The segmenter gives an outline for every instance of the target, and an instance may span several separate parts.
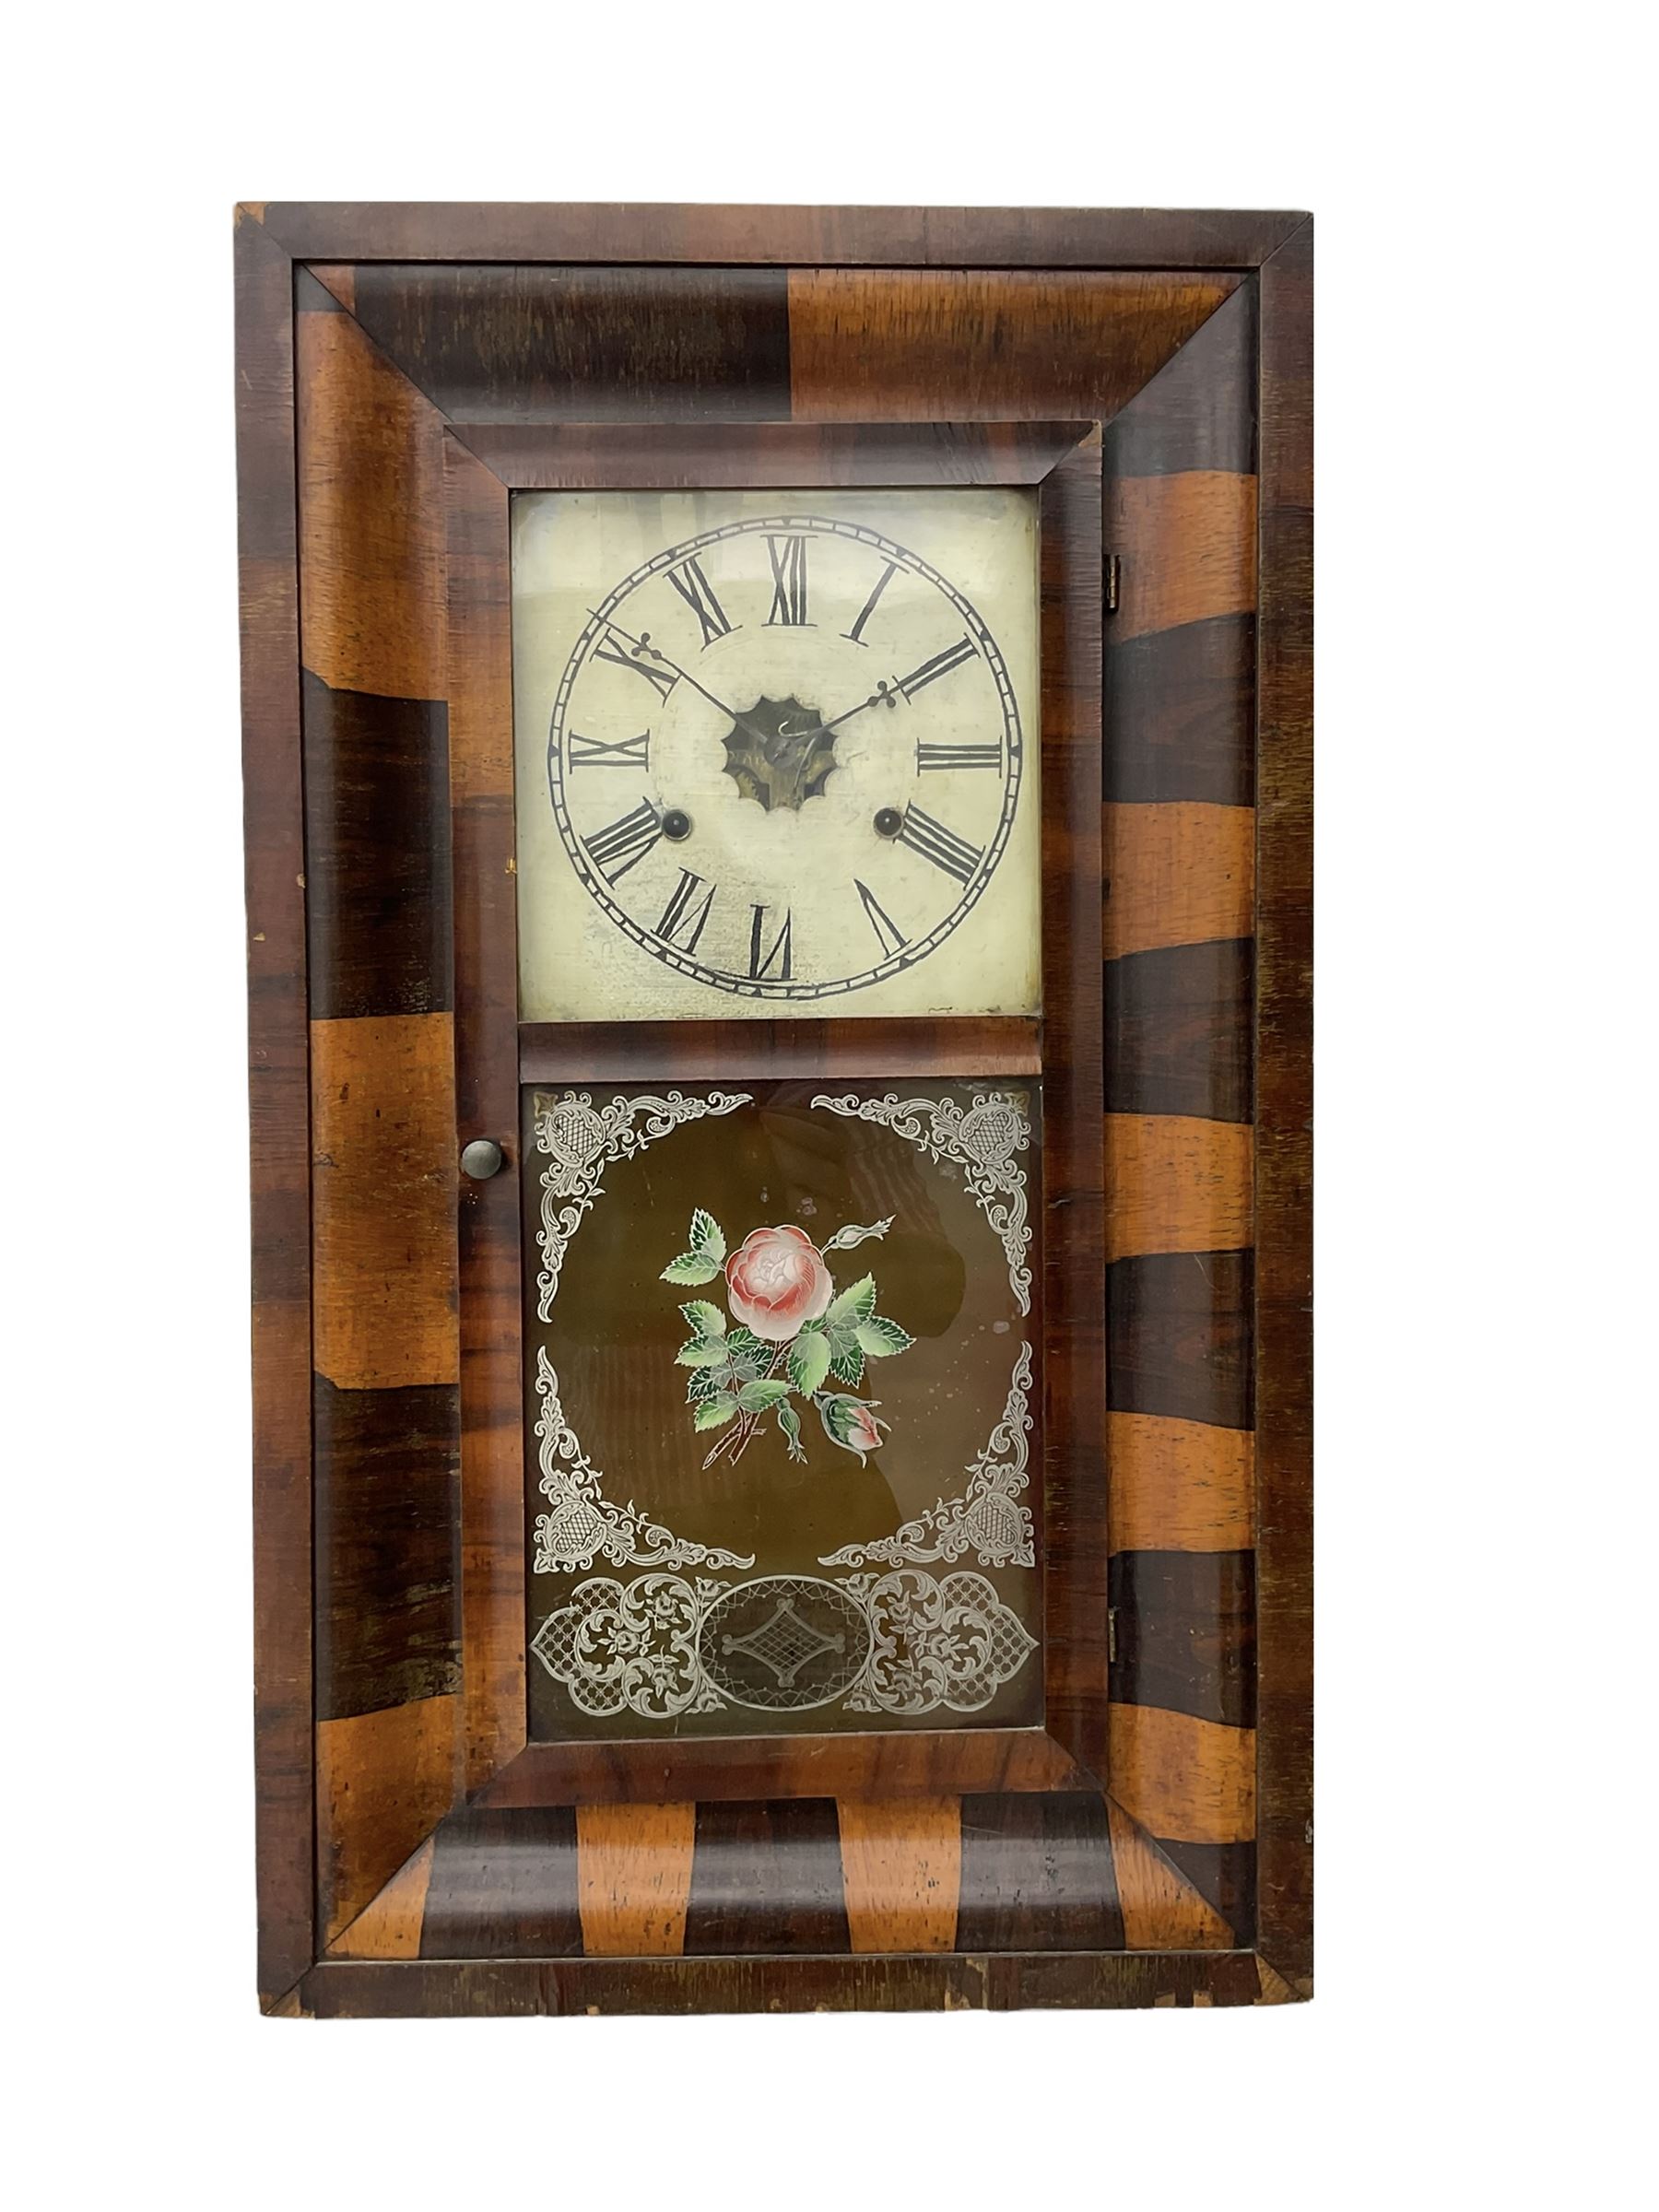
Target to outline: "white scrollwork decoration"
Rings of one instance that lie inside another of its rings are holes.
[[[537,1659],[582,1712],[603,1719],[628,1710],[650,1721],[726,1709],[727,1700],[710,1674],[705,1657],[718,1646],[729,1672],[732,1654],[773,1631],[793,1594],[809,1594],[813,1584],[802,1578],[762,1577],[737,1586],[653,1572],[622,1583],[611,1577],[590,1578],[543,1620],[530,1644]],[[879,1576],[855,1575],[831,1587],[846,1615],[859,1618],[862,1661],[852,1681],[832,1671],[821,1696],[794,1699],[794,1709],[839,1702],[849,1712],[919,1716],[944,1707],[958,1713],[982,1711],[1004,1684],[1018,1676],[1038,1646],[1034,1638],[983,1576],[964,1570],[938,1580],[914,1567]],[[720,1621],[745,1592],[753,1592],[771,1616],[748,1640],[718,1634]],[[775,1645],[759,1663],[780,1681],[798,1664],[792,1654],[812,1649],[792,1617],[797,1641]]]
[[[1030,1313],[1031,1279],[1025,1171],[1021,1158],[1030,1144],[1030,1124],[1024,1097],[998,1092],[976,1093],[966,1111],[949,1098],[901,1100],[891,1092],[881,1098],[816,1095],[811,1103],[833,1113],[883,1124],[937,1161],[955,1163],[1007,1257],[1011,1292],[1020,1313]],[[859,1567],[874,1562],[893,1566],[954,1560],[971,1549],[981,1566],[1034,1565],[1033,1516],[1019,1498],[1028,1487],[1031,1348],[1021,1345],[1005,1411],[980,1456],[967,1470],[969,1484],[960,1498],[943,1500],[887,1538],[845,1546],[821,1558],[819,1564]]]
[[[1028,1263],[1031,1234],[1027,1222],[1026,1175],[1019,1158],[1030,1147],[1030,1124],[1024,1100],[1003,1092],[976,1093],[966,1112],[949,1098],[901,1100],[892,1091],[880,1099],[816,1094],[810,1103],[839,1115],[885,1125],[938,1162],[949,1161],[962,1169],[965,1184],[1004,1247],[1008,1264],[1011,1290],[1022,1315],[1030,1311],[1031,1272]]]
[[[863,1602],[872,1631],[872,1651],[862,1677],[846,1695],[848,1710],[917,1715],[943,1706],[960,1713],[982,1710],[1001,1685],[1020,1671],[1037,1642],[984,1577],[965,1570],[938,1580],[913,1567],[878,1577],[853,1576],[842,1586]]]
[[[651,1521],[632,1500],[619,1506],[604,1495],[604,1476],[592,1465],[567,1420],[559,1399],[558,1376],[544,1347],[537,1347],[536,1387],[542,1408],[535,1425],[542,1490],[551,1509],[535,1519],[534,1569],[536,1573],[586,1571],[600,1557],[615,1566],[750,1568],[756,1558],[677,1537],[669,1528]]]
[[[535,1572],[585,1571],[600,1558],[616,1566],[749,1568],[755,1557],[697,1544],[650,1519],[632,1500],[619,1506],[605,1495],[603,1475],[588,1460],[562,1409],[558,1376],[544,1348],[538,1347],[536,1386],[542,1407],[535,1426],[542,1490],[551,1509],[535,1519]],[[665,1096],[615,1097],[599,1108],[586,1091],[537,1099],[536,1147],[548,1162],[542,1175],[538,1313],[548,1321],[571,1241],[602,1190],[604,1170],[688,1122],[733,1112],[751,1096],[711,1091],[706,1098],[688,1097],[676,1089]]]
[[[605,1106],[595,1107],[591,1093],[571,1091],[539,1100],[535,1132],[537,1149],[550,1161],[542,1177],[540,1246],[543,1265],[538,1277],[538,1315],[548,1321],[570,1241],[602,1190],[601,1177],[607,1165],[634,1155],[683,1124],[710,1115],[724,1115],[750,1101],[750,1094],[726,1094],[714,1089],[705,1098],[688,1097],[676,1089],[664,1097],[647,1094],[629,1099],[618,1094]],[[635,1127],[641,1113],[645,1116],[643,1127]]]
[[[966,1471],[970,1479],[962,1496],[939,1501],[888,1537],[847,1545],[819,1559],[820,1565],[853,1567],[954,1561],[971,1549],[980,1565],[1032,1567],[1035,1563],[1032,1513],[1019,1500],[1028,1486],[1029,1439],[1032,1425],[1028,1395],[1032,1384],[1032,1347],[1020,1345],[1005,1410],[982,1451]]]
[[[544,1619],[530,1646],[546,1669],[566,1690],[579,1710],[594,1717],[608,1717],[628,1709],[648,1719],[667,1720],[686,1712],[717,1709],[723,1701],[704,1677],[695,1641],[706,1606],[720,1586],[660,1573],[637,1577],[626,1585],[606,1576],[580,1583],[569,1602]]]

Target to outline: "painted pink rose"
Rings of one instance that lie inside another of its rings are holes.
[[[822,1423],[831,1441],[859,1455],[862,1465],[866,1453],[879,1451],[888,1425],[876,1419],[874,1407],[877,1401],[865,1402],[840,1393],[818,1400]]]
[[[791,1226],[756,1229],[724,1264],[728,1300],[734,1317],[764,1341],[780,1345],[792,1339],[805,1324],[821,1316],[832,1299],[832,1281],[818,1250],[800,1229]]]

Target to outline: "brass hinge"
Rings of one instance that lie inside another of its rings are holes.
[[[1105,556],[1104,573],[1104,612],[1109,616],[1119,610],[1122,557],[1114,553]]]

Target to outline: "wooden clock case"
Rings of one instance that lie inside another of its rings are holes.
[[[253,1168],[260,2001],[283,2016],[1278,2003],[1311,1994],[1311,220],[1300,215],[266,205],[238,210],[236,249]],[[1044,1720],[1040,1727],[620,1744],[526,1743],[519,1130],[523,1083],[707,1078],[737,1053],[752,1076],[1041,1076],[1045,1115]],[[518,1025],[507,505],[517,487],[1035,483],[1042,511],[1044,1020],[707,1024]],[[483,1135],[502,1144],[509,1169],[481,1184],[457,1177],[460,1145]]]

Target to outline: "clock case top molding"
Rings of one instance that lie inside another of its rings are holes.
[[[1311,1960],[1307,1135],[1311,223],[1301,217],[779,210],[293,207],[238,211],[238,348],[254,1165],[255,1490],[262,2002],[285,2014],[1278,2001],[1308,1993]],[[457,1136],[489,1132],[515,1157],[521,1081],[711,1074],[722,1024],[518,1026],[513,954],[512,758],[506,506],[512,488],[899,483],[1044,482],[1044,641],[1045,745],[1055,676],[1096,704],[1086,866],[1045,808],[1045,953],[1104,951],[1102,991],[1061,993],[1062,1020],[1093,1003],[1080,1037],[1015,1022],[785,1021],[747,1030],[744,1064],[753,1075],[1041,1074],[1074,1153],[1048,1196],[1105,1195],[1100,1237],[1053,1241],[1080,1270],[1102,1266],[1112,1380],[1067,1401],[1103,1405],[1112,1520],[1050,1465],[1049,1724],[1036,1731],[706,1743],[678,1778],[653,1746],[524,1746],[518,1230],[513,1177],[457,1188]],[[1101,530],[1120,579],[1100,649]]]

